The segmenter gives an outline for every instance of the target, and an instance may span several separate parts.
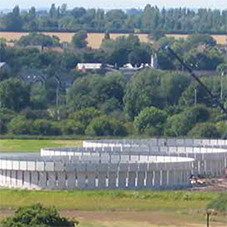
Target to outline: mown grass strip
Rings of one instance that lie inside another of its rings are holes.
[[[82,144],[82,142],[81,141],[73,140],[0,140],[0,152],[40,152],[41,147],[42,148],[49,147],[72,147],[81,146]]]

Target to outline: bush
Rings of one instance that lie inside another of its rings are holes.
[[[43,119],[38,119],[36,120],[35,120],[33,124],[34,126],[34,133],[38,135],[60,135],[61,133],[60,127],[58,123],[53,122],[49,120]]]
[[[70,115],[69,118],[74,120],[75,122],[79,122],[84,126],[85,130],[86,128],[95,117],[99,117],[101,114],[102,113],[98,110],[92,107],[90,108],[86,108],[76,112]]]
[[[103,116],[93,119],[89,125],[86,130],[86,134],[92,136],[125,136],[127,133],[127,131],[123,124],[119,121],[115,119],[107,117],[108,116]]]
[[[48,110],[33,110],[29,108],[27,108],[23,110],[19,113],[24,116],[25,116],[26,119],[33,119],[31,120],[40,119],[50,119],[50,116],[48,112],[46,111]]]
[[[164,134],[167,136],[175,137],[180,136],[185,136],[194,126],[197,122],[198,117],[194,112],[194,110],[190,109],[178,114],[174,115],[168,118],[165,127]]]
[[[143,133],[147,130],[151,128],[152,128],[155,130],[160,132],[163,128],[163,126],[166,120],[167,116],[166,112],[155,107],[148,107],[144,109],[143,109],[137,117],[135,118],[134,123],[134,127],[139,133]]]
[[[7,128],[5,122],[4,121],[0,119],[0,135],[1,135],[7,132]]]
[[[53,226],[60,227],[74,227],[78,222],[74,220],[68,220],[64,217],[61,217],[55,208],[48,208],[44,207],[40,204],[35,204],[37,205],[27,206],[29,207],[20,208],[15,211],[15,215],[13,217],[9,217],[2,221],[1,220],[0,226],[3,227],[55,227]]]
[[[24,135],[33,134],[33,125],[31,120],[26,120],[24,116],[20,116],[20,115],[15,118],[12,119],[8,125],[8,127],[7,127],[9,132],[16,135]]]
[[[188,134],[190,136],[196,138],[220,138],[220,133],[217,128],[215,124],[207,122],[205,123],[200,123],[195,126]]]
[[[73,120],[66,120],[61,122],[61,126],[62,134],[67,135],[84,135],[85,129],[83,124],[79,122],[77,122]]]

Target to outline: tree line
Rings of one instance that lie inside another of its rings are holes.
[[[39,97],[31,92],[31,87],[17,79],[12,78],[4,80],[0,84],[0,130],[1,134],[20,135],[61,136],[59,135],[76,136],[84,135],[91,136],[118,136],[137,135],[156,136],[179,137],[183,136],[213,138],[218,138],[225,133],[227,128],[226,117],[209,98],[203,88],[197,85],[189,76],[184,73],[177,73],[158,71],[147,69],[132,76],[130,80],[126,79],[124,75],[117,73],[113,73],[106,76],[94,74],[88,74],[76,79],[73,85],[65,95],[65,102],[58,106],[51,104],[45,107],[39,106],[33,103],[40,102]],[[212,91],[218,97],[220,94],[220,77],[204,78],[203,81]],[[223,103],[226,99],[227,95],[227,81],[225,78],[224,83]]]
[[[166,33],[205,33],[226,34],[227,26],[227,10],[207,9],[202,8],[197,10],[195,10],[184,8],[160,9],[156,6],[146,5],[144,9],[130,9],[125,11],[117,9],[106,11],[102,9],[86,9],[82,7],[76,7],[72,9],[68,9],[66,4],[59,6],[52,4],[49,10],[37,10],[34,6],[29,10],[20,10],[19,6],[17,6],[9,13],[0,15],[0,29],[7,31],[77,31],[82,29],[91,32],[115,32],[144,33],[148,33],[156,31],[160,31]]]

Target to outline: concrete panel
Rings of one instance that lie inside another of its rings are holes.
[[[51,189],[56,189],[56,174],[58,173],[54,172],[48,172],[48,188]]]
[[[162,171],[161,174],[162,172],[161,177],[161,185],[164,187],[166,187],[168,183],[167,175],[167,171]]]
[[[39,172],[39,184],[40,188],[45,189],[47,188],[47,176],[46,172]]]
[[[137,188],[142,189],[145,187],[145,172],[143,171],[139,171],[137,174]]]
[[[64,171],[65,170],[65,166],[63,162],[54,162],[54,171]],[[68,171],[68,168],[67,169]]]
[[[107,172],[98,172],[98,177],[97,175],[98,183],[98,189],[106,189],[107,185],[106,187]]]
[[[28,163],[27,161],[27,170],[30,171],[35,171],[36,167],[36,163],[33,161],[34,162],[29,161]]]
[[[75,172],[67,172],[67,178],[68,184],[67,185],[67,189],[70,189],[71,190],[76,188],[76,176]]]
[[[110,170],[108,174],[108,185],[109,189],[116,189],[117,177],[117,172],[115,172],[111,170]]]
[[[77,172],[77,185],[79,189],[85,189],[86,187],[86,176],[87,178],[86,172],[84,172],[80,171],[82,172]]]
[[[119,183],[118,187],[121,189],[125,189],[126,187],[126,180],[128,173],[127,171],[119,171],[118,178],[119,176]]]
[[[54,171],[54,162],[45,162],[45,171]]]
[[[66,189],[66,173],[64,172],[59,172],[57,173],[58,175],[58,184],[57,188],[62,190],[65,189]]]
[[[38,183],[39,185],[38,178],[38,172],[32,172],[31,179],[31,189],[35,189],[38,188]]]
[[[27,169],[27,162],[25,161],[20,161],[20,170],[26,171]]]
[[[44,162],[36,162],[36,170],[39,171],[44,171]]]
[[[12,172],[11,179],[11,184],[13,188],[16,188],[17,184],[17,174],[15,170],[10,171]]]
[[[136,182],[136,178],[137,174],[136,171],[129,171],[128,176],[128,188],[130,189],[134,189],[135,187]]]
[[[31,173],[28,171],[24,171],[24,181],[23,188],[28,189],[30,188],[31,178]]]
[[[22,188],[23,184],[24,175],[23,171],[17,171],[17,186]]]

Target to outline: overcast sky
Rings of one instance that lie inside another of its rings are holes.
[[[195,9],[196,8],[212,8],[223,9],[227,8],[226,0],[7,0],[0,0],[0,9],[10,9],[17,5],[18,5],[22,8],[29,8],[33,6],[41,8],[48,8],[53,2],[57,5],[61,5],[64,3],[66,3],[70,9],[77,6],[82,6],[86,8],[102,8],[106,9],[119,8],[127,9],[125,8],[143,8],[147,4],[156,5],[160,7],[166,6],[164,8],[177,7],[187,7]]]

